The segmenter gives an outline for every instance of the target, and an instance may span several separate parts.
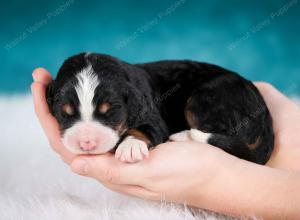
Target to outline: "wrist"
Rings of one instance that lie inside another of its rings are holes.
[[[197,190],[190,205],[225,214],[236,216],[255,216],[259,218],[270,219],[297,219],[300,217],[298,212],[299,208],[300,200],[299,196],[300,190],[298,186],[300,181],[300,174],[295,172],[290,172],[279,170],[265,166],[256,164],[236,158],[237,159],[228,160],[215,176],[205,188]]]

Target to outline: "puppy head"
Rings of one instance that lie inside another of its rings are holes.
[[[67,149],[76,154],[99,154],[107,152],[114,148],[119,141],[122,134],[126,132],[128,115],[128,97],[124,97],[124,86],[126,82],[121,80],[119,76],[113,76],[109,73],[110,77],[104,74],[114,69],[110,67],[99,70],[99,66],[95,67],[95,63],[90,63],[86,54],[81,54],[70,58],[63,64],[59,71],[56,79],[48,86],[46,95],[50,110],[57,120],[61,129],[62,140]]]

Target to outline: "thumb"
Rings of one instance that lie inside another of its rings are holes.
[[[103,154],[105,155],[87,156],[80,156],[74,159],[71,165],[72,171],[80,175],[91,177],[96,179],[101,182],[105,183],[118,184],[134,184],[139,185],[143,181],[144,177],[143,173],[145,173],[144,167],[142,162],[133,164],[125,163],[119,161],[111,154]]]
[[[48,85],[52,80],[51,74],[45,69],[43,68],[37,68],[33,71],[32,75],[35,82],[38,82],[44,85]]]

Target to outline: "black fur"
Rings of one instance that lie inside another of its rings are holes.
[[[58,110],[66,99],[78,102],[74,89],[75,74],[85,67],[90,63],[102,83],[96,90],[95,105],[100,100],[117,103],[108,116],[93,115],[96,119],[113,128],[121,124],[125,125],[126,129],[136,129],[142,132],[149,138],[150,142],[154,146],[167,140],[169,135],[192,127],[213,134],[207,142],[241,158],[261,164],[267,163],[273,148],[274,138],[271,116],[261,95],[252,83],[235,73],[214,65],[186,60],[180,61],[163,61],[141,64],[129,64],[107,55],[99,54],[87,54],[82,53],[66,60],[60,69],[56,79],[47,89],[47,98],[51,111],[58,120],[63,130],[71,126],[77,119],[78,115],[72,118],[67,118]]]

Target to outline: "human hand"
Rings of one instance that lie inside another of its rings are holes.
[[[260,82],[255,84],[260,91],[263,96],[266,103],[271,113],[273,120],[273,124],[275,136],[275,145],[271,157],[268,162],[267,165],[271,167],[285,169],[300,171],[300,163],[299,159],[300,155],[300,138],[299,134],[300,128],[300,108],[296,104],[281,93],[277,90],[271,85],[267,83]]]
[[[164,192],[166,197],[173,197],[167,194],[169,188],[174,194],[174,189],[168,187],[174,184],[182,184],[181,187],[176,186],[177,195],[183,192],[189,184],[182,176],[188,177],[184,174],[188,169],[191,178],[196,180],[194,172],[201,173],[201,180],[205,181],[213,178],[213,174],[217,171],[216,164],[222,164],[223,158],[225,164],[233,161],[233,157],[216,148],[206,145],[198,143],[168,143],[160,145],[150,152],[150,158],[144,161],[136,164],[124,164],[116,161],[112,155],[108,154],[95,156],[77,157],[66,150],[61,142],[58,123],[49,111],[45,98],[45,90],[46,86],[51,80],[50,74],[44,69],[39,68],[35,70],[33,74],[35,82],[32,85],[32,89],[36,113],[39,119],[53,149],[61,156],[64,161],[71,164],[74,171],[83,175],[94,177],[112,189],[121,192],[142,197],[149,197],[154,198]],[[274,119],[274,126],[276,137],[275,149],[268,165],[281,168],[296,169],[300,167],[298,161],[299,153],[299,139],[296,134],[299,124],[295,122],[299,119],[299,109],[295,104],[280,93],[270,85],[265,83],[257,83],[256,85],[263,95]],[[199,155],[183,153],[182,151],[195,153],[195,148],[200,149]],[[79,165],[86,162],[87,167],[81,169]],[[159,181],[150,181],[157,177],[161,178],[162,183]],[[201,172],[195,168],[200,166]],[[167,177],[169,182],[166,185]],[[181,158],[184,154],[185,159]],[[291,154],[289,150],[293,150]],[[156,186],[153,182],[157,182]],[[180,161],[179,166],[177,161]]]
[[[184,202],[191,205],[229,214],[256,214],[272,219],[282,216],[298,216],[296,205],[292,206],[297,199],[297,182],[298,174],[293,175],[289,172],[283,172],[244,161],[230,155],[217,148],[207,145],[194,142],[171,142],[159,145],[151,151],[148,159],[135,164],[127,164],[117,161],[112,154],[92,156],[80,156],[76,157],[65,149],[60,139],[59,127],[54,117],[50,113],[45,98],[45,87],[51,80],[50,74],[44,69],[39,68],[35,70],[33,74],[35,81],[32,85],[32,89],[36,113],[53,148],[72,168],[76,173],[94,178],[113,190],[126,194],[154,200],[162,199],[174,202]],[[275,148],[268,165],[277,168],[300,170],[299,159],[300,154],[299,150],[300,142],[297,133],[300,123],[299,107],[280,93],[270,85],[265,83],[255,83],[264,97],[273,117],[275,136]],[[251,190],[255,189],[258,193],[254,197]],[[290,194],[294,189],[294,193]],[[272,198],[267,200],[264,198]]]
[[[133,164],[123,163],[115,159],[113,155],[109,154],[93,156],[80,156],[74,159],[71,165],[73,171],[81,175],[91,177],[99,181],[108,188],[121,193],[136,196],[142,198],[153,200],[161,200],[181,203],[185,202],[191,205],[197,202],[194,193],[194,188],[199,187],[205,191],[213,181],[214,177],[218,176],[225,169],[229,169],[235,161],[239,159],[222,151],[221,149],[213,147],[209,145],[196,142],[168,142],[157,146],[151,151],[148,158],[138,163]]]
[[[50,145],[56,153],[58,153],[61,157],[66,163],[70,163],[75,156],[66,149],[61,141],[60,133],[59,129],[59,125],[55,117],[50,113],[47,102],[46,97],[46,88],[48,84],[53,80],[50,74],[46,69],[42,68],[36,68],[33,73],[33,79],[34,81],[31,86],[32,93],[35,111],[41,125],[46,135]]]

